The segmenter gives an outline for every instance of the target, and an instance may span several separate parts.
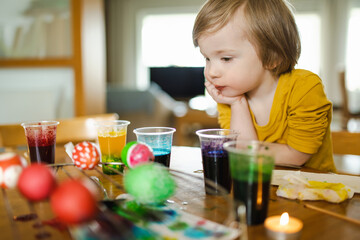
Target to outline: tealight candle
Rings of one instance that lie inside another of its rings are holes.
[[[288,213],[284,212],[280,217],[279,215],[275,216],[269,217],[266,219],[264,224],[267,231],[268,236],[272,238],[272,239],[283,240],[287,240],[298,239],[300,236],[303,225],[302,221],[298,219],[293,217],[289,217]]]

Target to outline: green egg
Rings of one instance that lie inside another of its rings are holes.
[[[164,201],[170,197],[174,194],[176,189],[176,185],[175,181],[169,172],[168,169],[157,163],[152,162],[148,163],[139,165],[132,169],[127,172],[124,177],[124,186],[126,191],[131,195],[138,201],[144,203],[159,203]]]

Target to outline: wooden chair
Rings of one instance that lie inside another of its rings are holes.
[[[343,154],[360,155],[360,132],[337,131],[333,131],[332,133],[333,153],[336,154]]]
[[[116,120],[120,117],[115,113],[107,113],[105,114],[91,115],[71,118],[67,119],[58,119],[59,123],[57,130],[56,144],[64,144],[68,142],[73,142],[74,144],[78,142],[86,140],[91,141],[95,141],[97,137],[97,132],[94,124],[96,121],[107,120]],[[15,148],[19,146],[26,146],[27,143],[23,127],[19,124],[10,124],[8,125],[0,125],[0,147]]]
[[[63,144],[69,142],[73,142],[74,144],[78,142],[86,140],[91,141],[95,141],[97,138],[97,133],[96,128],[94,124],[98,121],[107,120],[115,120],[119,119],[118,114],[114,113],[110,113],[108,114],[103,114],[86,116],[59,120],[60,124],[58,126],[57,135],[56,140],[57,144]]]
[[[4,147],[15,148],[18,146],[26,146],[26,138],[25,136],[23,127],[19,124],[9,124],[7,125],[0,125],[0,147]]]
[[[360,132],[337,131],[333,131],[332,134],[333,149],[334,157],[334,162],[337,169],[337,173],[341,174],[352,175],[360,176]]]
[[[346,78],[345,71],[341,71],[339,74],[339,79],[340,87],[342,98],[342,127],[343,129],[347,129],[347,125],[348,121],[352,118],[360,118],[360,112],[355,112],[357,113],[350,112],[349,107],[349,99],[347,90],[346,85]]]

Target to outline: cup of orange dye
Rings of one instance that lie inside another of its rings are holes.
[[[103,121],[97,122],[97,128],[98,142],[101,154],[101,162],[106,163],[121,163],[121,153],[126,143],[127,131],[127,127],[131,122],[124,120],[114,120],[112,121]],[[114,165],[108,164],[102,164],[103,173],[110,175],[117,174],[113,169],[123,172],[123,165],[115,164]]]

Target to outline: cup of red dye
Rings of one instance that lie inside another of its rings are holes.
[[[56,133],[57,127],[59,123],[58,121],[39,121],[35,122],[30,122],[22,123],[21,126],[24,127],[26,138],[27,138],[28,148],[31,163],[38,163],[53,164],[55,160]]]

